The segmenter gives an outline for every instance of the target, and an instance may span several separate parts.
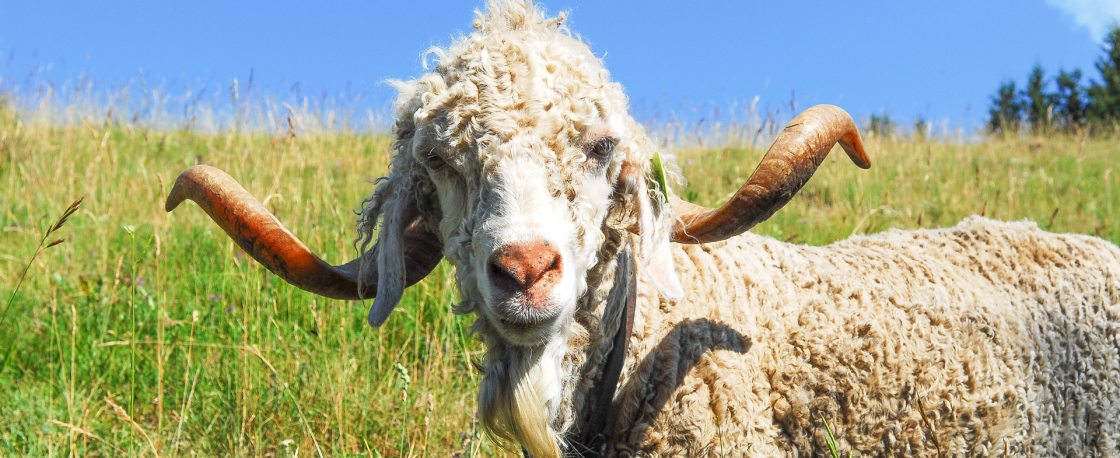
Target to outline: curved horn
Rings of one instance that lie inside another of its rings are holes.
[[[363,263],[364,257],[360,257],[340,266],[332,266],[315,255],[234,179],[220,169],[203,165],[188,168],[180,174],[166,202],[166,211],[173,211],[184,199],[194,201],[247,253],[275,274],[295,286],[310,292],[335,299],[356,300],[376,297],[378,284],[377,261],[378,246],[366,253],[370,262]],[[406,228],[404,236],[406,259],[406,286],[410,286],[427,276],[442,259],[442,248],[438,237],[428,229],[418,217]]]
[[[724,240],[744,232],[768,218],[789,201],[806,183],[836,143],[840,144],[854,163],[865,170],[871,166],[855,123],[849,114],[840,108],[832,105],[818,105],[806,110],[791,121],[775,141],[749,179],[726,204],[716,210],[678,200],[674,207],[681,217],[670,237],[677,243],[706,243]]]

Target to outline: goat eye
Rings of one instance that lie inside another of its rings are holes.
[[[446,162],[440,155],[433,151],[428,153],[425,158],[426,165],[433,170],[439,170],[443,168],[447,165]]]
[[[615,146],[614,140],[607,138],[603,138],[596,142],[591,149],[589,156],[597,161],[601,163],[606,162],[606,160],[613,151]]]

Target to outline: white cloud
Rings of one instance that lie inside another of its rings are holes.
[[[1087,28],[1095,40],[1102,40],[1112,24],[1120,20],[1120,0],[1046,0],[1047,3],[1071,15],[1076,23]]]

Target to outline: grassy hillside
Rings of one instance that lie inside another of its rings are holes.
[[[290,229],[334,264],[354,256],[354,211],[372,188],[368,182],[386,171],[388,137],[342,133],[294,137],[249,133],[203,134],[187,131],[151,131],[138,126],[89,124],[65,128],[24,124],[10,110],[0,112],[0,298],[6,304],[44,233],[72,200],[84,195],[83,207],[45,241],[67,238],[38,255],[4,315],[0,341],[0,456],[152,456],[215,456],[404,456],[520,456],[519,451],[502,449],[480,433],[473,422],[478,375],[470,363],[482,349],[466,332],[472,318],[450,314],[456,295],[446,266],[412,289],[384,328],[373,330],[364,323],[367,304],[325,300],[286,285],[247,257],[193,204],[168,215],[162,210],[167,189],[181,169],[201,162],[223,168],[268,205]],[[971,145],[918,140],[867,139],[874,166],[869,172],[856,169],[838,149],[793,203],[754,231],[797,243],[824,244],[856,234],[951,225],[971,213],[1007,220],[1028,218],[1053,231],[1088,233],[1120,243],[1120,149],[1114,141],[1060,137],[994,140]],[[764,151],[731,147],[676,151],[691,186],[678,192],[696,202],[713,205],[742,184]]]

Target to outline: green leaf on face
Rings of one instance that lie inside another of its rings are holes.
[[[651,179],[657,183],[665,199],[665,203],[669,203],[669,189],[663,164],[659,152],[655,152],[651,160]]]

